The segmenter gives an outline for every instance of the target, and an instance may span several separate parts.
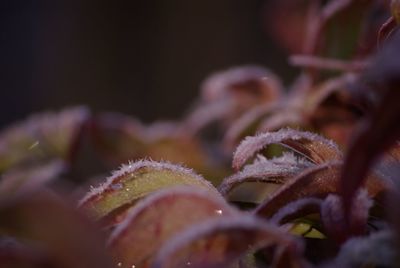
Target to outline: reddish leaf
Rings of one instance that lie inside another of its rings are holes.
[[[287,179],[302,170],[312,165],[311,163],[305,160],[297,158],[293,153],[284,153],[283,156],[274,158],[269,160],[261,156],[252,164],[246,165],[243,170],[229,177],[225,178],[219,187],[221,194],[231,201],[251,202],[258,203],[262,202],[271,191],[276,190],[276,188],[285,183]],[[276,186],[271,187],[271,184]]]
[[[154,268],[179,267],[228,267],[236,261],[248,251],[266,247],[272,245],[285,248],[289,251],[288,258],[297,259],[297,264],[301,267],[302,261],[300,257],[302,250],[302,245],[296,240],[276,227],[249,216],[244,215],[239,217],[224,217],[212,220],[196,225],[174,237],[171,241],[163,246],[157,256],[153,266]]]
[[[322,200],[318,198],[311,197],[309,198],[303,198],[289,203],[283,207],[276,213],[274,215],[269,221],[278,225],[281,225],[307,215],[315,213],[320,213],[320,208]]]
[[[339,196],[331,194],[326,198],[322,204],[321,209],[321,217],[326,231],[330,236],[333,239],[339,243],[341,243],[348,239],[351,236],[363,235],[366,231],[368,215],[369,215],[369,210],[372,206],[373,202],[368,196],[366,191],[361,191],[354,202],[352,210],[353,212],[350,219],[350,223],[347,225],[344,217],[344,213],[341,200]]]
[[[243,103],[247,108],[246,102],[254,103],[255,102],[267,102],[278,98],[281,93],[281,87],[280,80],[272,73],[262,67],[254,66],[242,66],[215,73],[206,79],[202,86],[202,98],[207,101],[211,101],[219,99],[223,99],[229,96],[234,97],[239,104]]]
[[[162,191],[147,198],[141,202],[131,210],[123,222],[112,232],[109,243],[109,248],[113,253],[115,261],[121,264],[120,267],[148,267],[152,261],[155,254],[162,245],[178,233],[193,225],[214,217],[231,216],[237,213],[220,197],[201,190],[186,188],[175,188]]]
[[[341,190],[344,200],[344,205],[346,209],[347,219],[350,215],[351,203],[354,195],[357,190],[364,181],[368,171],[380,154],[393,145],[400,136],[400,106],[397,104],[400,99],[400,91],[398,90],[400,83],[400,62],[397,57],[400,45],[400,34],[399,32],[381,53],[365,76],[365,80],[369,82],[370,88],[363,88],[365,95],[369,96],[370,108],[369,106],[370,115],[367,121],[364,121],[356,133],[347,153],[342,171],[341,186]]]
[[[237,170],[241,168],[246,162],[246,161],[256,153],[266,147],[267,145],[279,143],[301,154],[314,163],[322,163],[331,160],[339,160],[342,156],[341,152],[333,142],[313,133],[288,129],[283,129],[276,132],[265,133],[255,136],[246,138],[237,148],[233,157],[233,167]]]
[[[289,181],[282,187],[275,192],[262,204],[255,210],[256,214],[267,218],[271,217],[287,204],[302,198],[311,197],[323,198],[332,193],[339,193],[340,171],[342,167],[341,162],[329,162],[324,164],[308,169]],[[389,188],[387,182],[373,175],[367,179],[365,186],[370,197],[377,197]]]

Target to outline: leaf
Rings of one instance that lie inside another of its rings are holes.
[[[158,192],[146,198],[133,208],[128,214],[124,221],[116,227],[111,234],[108,246],[117,262],[121,264],[120,267],[148,267],[152,261],[155,254],[161,246],[178,233],[195,224],[197,224],[207,219],[218,217],[231,216],[239,213],[232,209],[221,197],[206,191],[187,187],[179,187]]]
[[[224,127],[250,108],[257,105],[271,103],[279,98],[282,94],[282,86],[279,78],[269,71],[259,66],[242,66],[233,68],[213,74],[205,80],[201,87],[201,100],[190,114],[184,119],[183,129],[192,135],[196,134],[210,124],[218,121],[223,123]]]
[[[304,171],[297,176],[293,178],[271,195],[261,204],[257,208],[254,213],[263,217],[270,218],[288,203],[295,201],[299,199],[312,197],[319,198],[324,198],[330,194],[339,192],[340,171],[342,167],[342,162],[329,162],[308,169]],[[365,187],[367,190],[370,197],[380,197],[389,187],[387,182],[375,175],[371,175],[366,182]]]
[[[320,55],[327,57],[335,58],[348,59],[354,56],[357,51],[359,44],[359,40],[362,35],[363,27],[369,11],[371,7],[372,0],[332,0],[325,5],[321,11],[321,20],[319,25],[320,29],[316,33],[321,43],[315,44]]]
[[[221,194],[230,201],[258,203],[262,202],[270,192],[286,182],[286,180],[305,168],[309,167],[313,164],[303,159],[298,158],[292,153],[284,153],[283,156],[274,158],[269,160],[261,156],[253,163],[245,166],[243,170],[229,177],[225,178],[219,187]]]
[[[18,267],[36,267],[38,268],[43,267],[47,267],[50,265],[50,261],[44,252],[43,252],[38,249],[30,247],[24,245],[19,241],[11,237],[0,237],[0,263],[1,267],[5,268]]]
[[[248,108],[247,102],[254,104],[254,102],[268,102],[276,99],[281,95],[282,87],[279,78],[269,71],[260,66],[242,66],[240,67],[235,67],[224,71],[218,72],[208,77],[201,86],[202,97],[206,102],[225,98],[231,96],[240,104],[244,104]]]
[[[388,230],[377,232],[365,237],[359,237],[348,240],[340,249],[337,257],[331,262],[323,266],[323,268],[346,267],[397,267],[400,260],[399,257],[398,242],[395,238],[395,234]]]
[[[42,190],[25,194],[22,198],[14,198],[0,204],[0,235],[14,238],[22,243],[27,250],[33,253],[33,258],[44,259],[49,266],[41,266],[44,267],[56,267],[65,268],[90,267],[109,268],[111,263],[109,258],[104,250],[104,241],[98,229],[87,221],[88,220],[69,207],[56,196],[48,191]],[[22,260],[18,258],[18,260],[24,261],[24,256],[21,256]]]
[[[319,213],[322,200],[318,198],[310,197],[299,199],[295,201],[291,202],[284,206],[276,213],[273,216],[270,220],[270,222],[275,224],[280,225],[290,222],[298,218],[303,217],[309,214]]]
[[[223,143],[226,147],[230,149],[237,145],[241,139],[243,139],[246,135],[252,135],[255,131],[257,126],[262,119],[264,117],[275,111],[276,105],[273,104],[269,105],[258,105],[251,108],[247,111],[230,125],[224,136]]]
[[[58,113],[44,113],[33,115],[24,121],[16,124],[3,130],[0,134],[0,173],[16,165],[26,165],[34,163],[40,163],[54,158],[61,159],[69,162],[73,156],[83,126],[89,117],[89,111],[84,107],[77,107],[64,110]]]
[[[301,259],[302,245],[296,240],[276,227],[260,220],[244,214],[243,216],[227,217],[223,217],[206,221],[196,225],[184,231],[176,236],[168,243],[163,245],[156,258],[153,267],[156,268],[179,267],[228,267],[236,261],[248,251],[259,249],[268,246],[275,245],[279,248],[285,248],[288,252],[288,258],[297,260],[298,265],[301,266]]]
[[[105,217],[110,217],[104,221],[106,225],[115,223],[123,219],[127,209],[140,199],[158,190],[179,185],[187,185],[199,187],[213,193],[218,193],[213,186],[199,175],[195,174],[192,170],[164,162],[157,162],[142,160],[126,165],[124,165],[110,177],[106,179],[105,183],[91,190],[80,202],[79,206],[91,216],[94,220],[99,220]]]
[[[322,204],[321,209],[321,218],[326,231],[332,239],[340,243],[344,242],[351,236],[359,236],[365,234],[366,230],[369,211],[373,203],[368,196],[366,191],[360,191],[356,199],[353,203],[352,213],[349,224],[346,224],[341,200],[339,196],[331,194],[327,196],[327,197]]]
[[[400,24],[400,1],[398,0],[392,0],[391,3],[391,12],[394,19],[396,20],[397,24]]]
[[[64,162],[59,160],[55,160],[40,166],[36,166],[24,168],[19,168],[10,170],[5,173],[1,176],[0,185],[0,200],[4,198],[9,198],[13,195],[22,195],[28,192],[35,191],[52,180],[58,177],[61,173],[65,171],[66,167]]]
[[[397,102],[400,98],[400,91],[398,90],[400,83],[400,62],[397,57],[400,45],[400,32],[394,36],[392,41],[382,50],[380,54],[374,61],[370,69],[364,76],[365,83],[370,87],[362,87],[363,94],[369,97],[369,115],[353,136],[353,140],[349,147],[344,163],[341,177],[341,191],[344,201],[344,205],[346,209],[347,218],[351,215],[349,209],[355,193],[365,180],[367,172],[381,154],[395,144],[400,136],[400,107]]]
[[[84,107],[77,107],[64,110],[58,113],[45,113],[34,115],[22,122],[14,125],[4,130],[0,134],[0,172],[3,172],[9,168],[18,165],[25,165],[55,158],[62,159],[68,162],[71,161],[84,125],[87,121],[89,117],[89,111]]]
[[[210,170],[207,164],[207,155],[201,147],[199,142],[195,137],[191,137],[188,129],[183,127],[181,123],[165,121],[156,122],[146,126],[134,118],[119,114],[109,113],[105,113],[97,116],[93,122],[91,131],[93,143],[95,148],[100,155],[107,166],[113,166],[134,159],[140,159],[146,157],[157,161],[166,160],[173,162],[182,163],[202,172]]]
[[[299,153],[312,162],[317,164],[332,160],[339,160],[342,156],[341,152],[333,142],[313,133],[303,131],[299,131],[291,129],[282,129],[276,132],[263,133],[252,137],[247,137],[237,148],[233,157],[233,167],[237,170],[241,168],[246,162],[246,161],[256,153],[266,147],[267,145],[279,143]]]

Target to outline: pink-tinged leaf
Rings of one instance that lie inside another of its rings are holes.
[[[268,105],[262,104],[249,109],[249,110],[232,123],[226,132],[224,138],[223,143],[229,150],[237,145],[241,139],[243,139],[245,136],[254,134],[257,125],[264,117],[273,112],[277,112],[275,104]]]
[[[372,65],[370,70],[365,74],[364,78],[369,84],[369,88],[363,88],[364,95],[370,96],[369,116],[367,118],[356,132],[347,152],[342,171],[341,186],[341,192],[344,199],[344,205],[347,210],[347,219],[351,213],[350,209],[352,200],[359,187],[363,184],[369,169],[383,152],[395,144],[400,136],[400,108],[399,104],[400,96],[400,62],[398,58],[400,43],[400,34],[398,32],[382,51]]]
[[[145,199],[134,207],[128,214],[124,221],[119,224],[111,234],[108,247],[111,251],[115,261],[120,264],[120,267],[149,267],[152,262],[155,255],[161,246],[178,233],[195,224],[197,224],[207,219],[218,217],[231,216],[239,213],[229,206],[221,197],[199,189],[186,187],[179,187],[158,192]]]
[[[77,107],[64,110],[58,113],[43,113],[32,116],[22,122],[5,129],[0,134],[0,172],[4,171],[16,165],[24,165],[34,163],[53,158],[59,158],[67,161],[71,161],[82,130],[89,117],[89,111],[84,107]]]
[[[60,160],[54,160],[50,162],[42,165],[30,167],[18,168],[10,170],[5,173],[1,175],[0,186],[0,199],[7,198],[13,195],[17,195],[26,194],[27,192],[34,191],[58,177],[65,169],[65,163]]]
[[[334,240],[339,243],[346,241],[349,237],[363,235],[367,230],[367,222],[369,211],[373,204],[372,200],[368,197],[368,193],[364,190],[359,192],[353,203],[352,213],[349,224],[346,224],[342,202],[340,196],[332,194],[328,195],[322,204],[321,209],[321,217],[326,233]]]
[[[281,129],[280,131],[259,134],[251,137],[247,137],[237,148],[233,157],[233,166],[237,171],[253,156],[267,146],[271,144],[281,144],[299,153],[314,163],[319,164],[327,161],[338,160],[342,158],[342,154],[335,143],[320,136],[319,135],[304,131],[299,131],[291,129]]]
[[[365,23],[368,13],[372,9],[371,0],[331,0],[321,10],[319,23],[315,23],[313,32],[314,36],[311,38],[315,40],[313,48],[315,48],[310,51],[323,56],[334,58],[348,59],[353,57],[359,47],[359,40],[362,36],[363,27]],[[346,42],[342,42],[339,40],[346,40]]]
[[[339,190],[340,172],[342,166],[342,162],[329,162],[306,170],[290,180],[265,200],[265,202],[258,206],[255,212],[258,215],[269,218],[271,217],[287,204],[294,201],[304,198],[312,197],[319,198],[324,198],[330,194],[337,194]],[[388,189],[388,183],[379,177],[371,174],[366,182],[365,187],[367,190],[370,197],[378,197]]]
[[[164,121],[156,122],[149,125],[144,125],[134,118],[118,114],[107,113],[97,116],[93,122],[91,132],[95,148],[98,152],[107,166],[114,166],[120,163],[126,162],[132,159],[136,160],[146,157],[157,161],[166,160],[172,162],[182,163],[195,169],[201,171],[209,170],[206,166],[206,154],[200,146],[199,141],[189,135],[189,129],[176,122]]]
[[[349,95],[346,91],[351,84],[355,83],[358,76],[354,74],[350,73],[351,74],[345,74],[335,78],[330,79],[318,85],[312,93],[308,96],[306,101],[307,103],[305,109],[310,114],[315,113],[317,108],[323,104],[328,98],[334,94],[338,94],[342,98],[346,98],[347,101],[349,101]]]
[[[287,223],[299,218],[307,215],[316,213],[320,213],[320,209],[322,201],[321,199],[312,197],[307,198],[307,197],[289,203],[280,209],[270,220],[270,222],[275,224],[280,225]]]
[[[295,127],[304,125],[305,120],[304,116],[301,111],[296,109],[297,108],[290,108],[288,109],[283,109],[268,117],[261,122],[257,130],[259,132],[275,131],[286,127]]]
[[[256,218],[243,214],[242,216],[228,217],[222,217],[218,219],[212,219],[196,225],[180,233],[162,247],[157,256],[154,263],[153,268],[184,267],[229,267],[247,252],[274,245],[278,247],[287,249],[289,258],[297,260],[297,264],[301,267],[302,261],[300,257],[303,249],[301,244],[291,236],[285,233],[280,229]]]
[[[281,95],[282,87],[279,79],[271,72],[259,66],[243,66],[233,68],[220,72],[215,73],[205,80],[202,86],[202,98],[208,102],[226,98],[228,96],[234,97],[238,103],[243,103],[247,107],[246,103],[254,104],[256,102],[268,102],[276,99]]]
[[[107,178],[105,183],[91,190],[81,201],[79,206],[96,220],[103,219],[105,225],[114,224],[122,220],[125,216],[127,211],[135,202],[153,192],[166,188],[181,185],[195,186],[207,190],[212,193],[218,194],[217,190],[206,180],[191,170],[180,166],[164,162],[158,162],[143,160],[123,165],[123,166],[111,176]]]
[[[380,46],[383,44],[395,33],[398,28],[398,26],[394,18],[392,17],[390,17],[381,27],[379,30],[378,37],[378,45]]]
[[[222,99],[209,103],[201,104],[193,111],[188,115],[183,124],[182,131],[188,132],[189,134],[193,135],[197,134],[206,127],[215,122],[220,121],[228,117],[235,112],[235,102],[230,99]]]
[[[34,254],[34,257],[44,258],[49,265],[44,267],[74,268],[79,267],[92,267],[107,268],[111,267],[111,261],[104,249],[105,242],[99,230],[72,208],[68,206],[59,198],[53,194],[46,191],[39,191],[27,194],[21,198],[15,198],[2,203],[0,206],[0,228],[2,235],[12,236],[17,240],[23,242],[24,246],[33,250],[39,250],[38,255]]]
[[[119,163],[127,161],[128,159],[132,159],[141,155],[144,149],[145,143],[144,139],[145,135],[145,127],[138,121],[133,118],[119,114],[109,113],[103,113],[103,114],[96,116],[92,122],[91,127],[91,137],[95,148],[100,155],[109,163]]]
[[[399,252],[398,241],[395,234],[391,231],[385,230],[370,234],[369,236],[363,237],[357,237],[350,239],[344,244],[342,245],[336,258],[330,262],[322,266],[322,268],[351,267],[398,267],[399,261]]]
[[[238,172],[231,176],[224,179],[219,187],[219,191],[230,201],[238,202],[259,203],[263,201],[270,193],[285,183],[288,179],[304,169],[312,166],[313,164],[303,159],[297,157],[292,153],[283,153],[283,156],[274,158],[269,160],[261,156],[253,163],[245,166],[243,170]]]

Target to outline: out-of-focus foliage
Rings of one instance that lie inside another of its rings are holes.
[[[173,122],[161,122],[145,125],[135,118],[115,113],[92,114],[86,107],[71,108],[60,112],[35,115],[2,131],[0,137],[0,267],[156,267],[391,267],[397,267],[400,260],[399,174],[400,166],[400,54],[399,1],[367,0],[285,0],[268,3],[266,21],[273,35],[289,53],[288,62],[300,69],[298,78],[286,89],[279,77],[271,71],[259,66],[236,67],[213,74],[202,84],[199,99],[185,117]],[[109,177],[102,172],[123,165]]]

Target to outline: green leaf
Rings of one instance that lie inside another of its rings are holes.
[[[108,218],[104,221],[112,224],[121,220],[129,207],[142,198],[155,191],[174,186],[183,185],[195,186],[209,191],[209,192],[218,194],[217,190],[207,181],[199,175],[194,173],[192,170],[168,163],[143,160],[124,165],[110,177],[106,179],[105,183],[91,190],[80,202],[79,206],[90,215],[93,219],[98,220],[108,216]]]

